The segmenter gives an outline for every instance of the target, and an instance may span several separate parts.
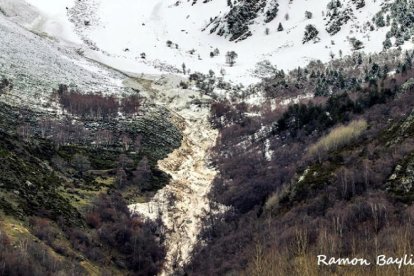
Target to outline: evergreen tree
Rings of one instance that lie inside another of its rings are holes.
[[[378,27],[383,27],[385,26],[385,22],[384,17],[382,13],[379,13],[376,18],[375,23],[377,26]]]
[[[284,29],[282,25],[282,23],[279,23],[277,30],[279,32],[283,31]]]
[[[386,39],[383,43],[383,45],[384,49],[388,49],[392,47],[392,44],[390,38],[386,38]]]

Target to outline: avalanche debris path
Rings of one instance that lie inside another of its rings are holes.
[[[167,250],[167,255],[164,268],[161,275],[170,275],[186,264],[191,258],[191,254],[198,240],[198,236],[203,226],[203,219],[212,212],[219,212],[223,207],[217,209],[211,208],[212,204],[207,197],[217,171],[207,165],[209,149],[214,146],[218,134],[216,130],[212,129],[208,121],[208,106],[197,106],[192,103],[194,98],[200,97],[200,93],[195,91],[176,88],[178,83],[177,77],[163,77],[151,85],[151,90],[157,103],[166,107],[174,114],[173,120],[183,132],[182,146],[173,152],[166,158],[158,163],[159,168],[172,176],[171,182],[157,193],[150,202],[146,203],[133,204],[129,206],[130,210],[152,220],[160,218],[164,226],[165,242]],[[205,95],[201,100],[210,100]]]

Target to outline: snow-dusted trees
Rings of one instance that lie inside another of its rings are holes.
[[[278,72],[276,66],[275,66],[268,60],[264,60],[257,63],[254,70],[253,75],[261,79],[269,78],[274,77],[277,73]]]
[[[388,5],[382,8],[382,10],[372,19],[378,27],[383,27],[391,25],[390,31],[386,35],[387,39],[395,38],[395,46],[399,46],[405,43],[405,41],[409,41],[412,36],[414,29],[414,19],[412,15],[412,11],[414,8],[414,1],[400,0],[398,1],[394,1]],[[388,47],[390,41],[386,41],[384,44],[384,49],[386,44]],[[386,18],[384,21],[384,16]]]
[[[266,23],[268,23],[275,19],[278,13],[278,9],[279,5],[277,2],[272,2],[273,6],[268,9],[265,14],[266,16],[265,20],[263,21]]]
[[[386,25],[385,22],[384,15],[381,13],[380,13],[373,19],[375,20],[375,24],[379,27],[384,27]]]
[[[386,39],[383,43],[383,45],[384,49],[388,49],[392,47],[392,43],[390,39],[391,38],[386,38]]]
[[[317,37],[319,33],[319,32],[314,25],[309,24],[305,27],[305,31],[303,40],[303,44],[304,44],[312,40],[317,41]]]
[[[236,64],[236,59],[238,58],[238,54],[234,51],[228,51],[226,54],[226,62],[230,67],[234,66],[235,62]]]
[[[351,38],[350,41],[352,45],[354,50],[359,50],[363,48],[364,47],[363,43],[359,40],[355,38]]]
[[[277,30],[279,32],[283,31],[284,29],[282,25],[282,23],[279,23]]]
[[[356,6],[357,9],[359,9],[365,6],[365,0],[352,0]]]

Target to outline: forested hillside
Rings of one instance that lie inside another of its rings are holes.
[[[209,218],[213,225],[202,234],[207,246],[201,246],[192,263],[186,270],[190,275],[219,275],[234,274],[257,275],[328,275],[334,273],[349,275],[368,273],[375,275],[393,275],[395,266],[378,269],[374,266],[317,266],[317,255],[365,257],[374,261],[378,254],[397,256],[409,253],[413,245],[412,232],[412,174],[414,114],[412,52],[396,52],[374,56],[354,55],[325,64],[313,63],[288,73],[280,71],[265,80],[257,87],[264,95],[263,103],[259,105],[238,99],[219,100],[212,105],[211,122],[220,130],[220,137],[214,150],[214,163],[219,172],[210,195],[213,199],[232,208],[226,215]],[[401,271],[408,274],[412,273],[411,266],[404,266]],[[311,98],[301,99],[304,90],[312,94]],[[296,98],[296,103],[283,101],[283,98]]]

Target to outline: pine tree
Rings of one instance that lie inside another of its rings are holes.
[[[279,32],[283,31],[284,29],[282,25],[282,23],[279,23],[277,30]]]
[[[386,39],[383,43],[383,45],[384,49],[388,49],[392,47],[392,44],[390,38],[386,38]]]
[[[385,22],[384,17],[382,13],[381,13],[376,17],[375,24],[379,27],[383,27],[385,26]]]

